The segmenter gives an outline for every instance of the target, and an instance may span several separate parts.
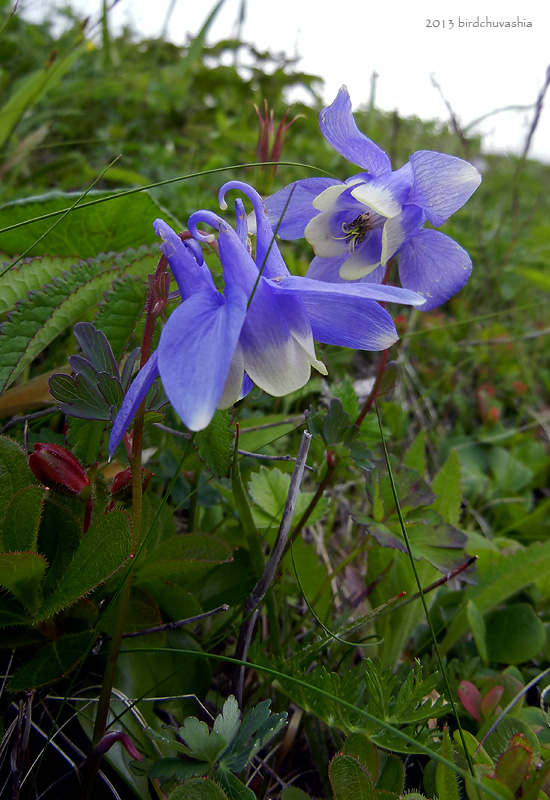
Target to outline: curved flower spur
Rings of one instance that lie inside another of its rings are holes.
[[[378,301],[417,305],[425,302],[418,294],[401,288],[366,283],[331,283],[291,275],[280,253],[260,195],[247,184],[235,181],[225,184],[220,191],[220,204],[225,207],[225,193],[236,188],[251,200],[256,221],[257,239],[255,258],[249,253],[246,217],[242,200],[236,200],[236,230],[215,213],[203,210],[193,214],[187,223],[193,239],[182,241],[162,219],[153,224],[162,241],[161,246],[177,283],[182,302],[171,314],[162,332],[158,347],[133,381],[115,420],[110,440],[110,455],[115,450],[152,383],[160,375],[166,393],[173,407],[189,430],[197,431],[207,427],[217,408],[229,407],[246,394],[254,384],[272,396],[282,396],[302,387],[309,379],[312,366],[324,375],[327,369],[315,356],[314,341],[366,350],[385,350],[399,338],[392,319]],[[223,295],[216,287],[197,243],[213,241],[214,235],[198,229],[200,222],[217,230],[217,244],[225,281]]]
[[[387,262],[399,252],[399,275],[402,286],[422,295],[427,300],[421,309],[426,311],[442,304],[463,287],[471,274],[472,264],[468,253],[450,237],[438,231],[421,227],[427,222],[439,227],[469,199],[480,183],[481,176],[473,165],[459,158],[427,150],[417,151],[410,156],[408,164],[393,172],[390,159],[383,150],[358,130],[351,109],[351,103],[347,89],[343,86],[334,102],[320,113],[320,129],[327,142],[342,156],[365,170],[343,182],[322,178],[305,179],[291,184],[267,200],[268,218],[282,239],[306,238],[315,252],[307,277],[333,282],[357,280],[378,283],[383,281]]]

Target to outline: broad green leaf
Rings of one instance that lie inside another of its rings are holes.
[[[377,795],[379,798],[378,791],[385,791],[395,793],[400,797],[402,795],[405,781],[405,773],[403,761],[393,754],[386,754],[382,769],[376,785]]]
[[[452,450],[445,463],[434,478],[432,482],[432,489],[436,496],[436,500],[433,504],[433,508],[437,511],[445,522],[456,527],[459,522],[460,511],[462,496],[460,477],[460,467],[458,454],[456,450]]]
[[[141,560],[136,569],[136,582],[141,583],[162,577],[167,578],[188,572],[192,568],[203,565],[209,569],[216,564],[225,563],[232,561],[232,551],[226,544],[212,535],[189,533],[171,537],[148,553],[146,558]]]
[[[476,587],[468,587],[465,598],[474,600],[479,612],[483,615],[513,595],[534,582],[550,574],[550,540],[542,543],[535,543],[524,549],[509,555],[500,555],[478,568],[478,583]],[[455,617],[449,625],[445,636],[440,646],[443,654],[447,653],[454,643],[468,628],[467,611],[465,607]]]
[[[329,776],[335,800],[374,800],[375,795],[373,782],[365,767],[353,756],[341,754],[337,754],[330,763],[329,770]]]
[[[493,612],[486,618],[486,638],[488,655],[491,661],[502,662],[508,664],[520,664],[536,657],[544,645],[546,638],[545,627],[531,605],[527,603],[515,603]]]
[[[50,683],[63,677],[79,663],[89,647],[94,636],[93,632],[84,632],[64,635],[45,645],[34,658],[18,670],[10,682],[9,687],[10,691],[17,692],[29,690]]]
[[[47,566],[45,559],[37,553],[31,552],[19,552],[17,553],[0,553],[0,584],[11,592],[33,616],[36,612],[41,600],[41,590],[40,585]]]
[[[221,787],[210,778],[191,778],[168,795],[167,800],[228,800],[228,797]]]
[[[36,479],[28,465],[28,457],[22,447],[13,440],[5,436],[0,436],[0,522],[2,521],[8,504],[16,492],[25,487],[36,484]]]
[[[350,756],[358,760],[367,771],[375,784],[377,782],[379,767],[379,758],[377,749],[368,738],[361,734],[357,733],[352,733],[347,738],[342,749],[343,754]]]
[[[107,514],[99,515],[94,519],[90,528],[83,537],[74,557],[61,578],[54,593],[47,598],[40,610],[40,619],[44,619],[71,605],[106,580],[130,558],[132,543],[129,519],[125,512],[113,511]]]
[[[44,486],[30,486],[19,490],[13,497],[7,508],[1,528],[1,538],[2,550],[7,552],[26,551],[35,551],[45,494]]]
[[[15,626],[22,626],[29,625],[33,622],[31,618],[20,603],[16,601],[12,595],[5,593],[0,593],[0,628]]]
[[[209,426],[195,434],[194,442],[198,450],[199,455],[216,478],[222,478],[229,476],[234,446],[234,432],[231,427],[231,416],[229,412],[217,410]]]
[[[254,520],[259,527],[270,527],[276,530],[280,522],[289,491],[291,476],[277,468],[271,468],[261,467],[259,471],[252,474],[248,487],[251,496],[255,504],[252,508]],[[313,497],[313,492],[300,492],[294,513],[296,519],[304,512]],[[326,512],[328,503],[325,497],[317,505],[310,518],[310,525],[322,519]]]
[[[310,796],[303,790],[297,787],[291,785],[284,789],[281,794],[281,800],[311,800]]]
[[[117,253],[146,244],[152,244],[158,241],[153,228],[153,221],[160,216],[176,228],[178,223],[145,191],[120,197],[104,191],[90,191],[82,203],[89,203],[71,210],[53,230],[29,251],[28,256],[51,254],[86,259],[108,250]],[[28,221],[24,226],[2,233],[2,248],[4,252],[13,255],[24,252],[31,243],[36,240],[61,216],[61,212],[71,208],[81,193],[52,192],[47,194],[9,203],[0,208],[0,228]],[[37,219],[45,215],[52,215],[42,219]],[[89,206],[90,201],[96,202]]]
[[[81,542],[82,534],[82,524],[66,503],[64,498],[57,496],[50,492],[44,504],[43,515],[40,527],[38,542],[38,550],[45,557],[48,564],[48,569],[43,586],[44,595],[55,594],[60,580],[71,562]]]

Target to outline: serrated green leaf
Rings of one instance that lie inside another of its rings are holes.
[[[145,191],[108,200],[91,205],[77,207],[68,213],[57,226],[29,251],[29,255],[53,254],[86,259],[108,250],[120,253],[125,250],[157,242],[152,222],[161,215],[169,224],[177,227],[177,221],[169,214]],[[59,216],[36,219],[42,216],[71,208],[81,194],[75,193],[52,192],[47,194],[9,203],[0,208],[0,229],[29,220],[27,225],[2,233],[2,250],[10,255],[24,252],[28,246],[45,232]],[[85,199],[85,203],[111,197],[113,193],[104,191],[90,191]]]
[[[349,755],[337,754],[330,763],[329,770],[329,776],[335,800],[374,800],[374,786],[371,778],[366,770],[357,759]]]
[[[216,478],[228,477],[230,470],[234,444],[234,432],[231,427],[231,416],[229,412],[217,410],[209,426],[195,434],[194,441],[200,457],[206,464]]]
[[[256,505],[252,507],[254,522],[260,527],[278,527],[287,498],[290,485],[290,475],[276,468],[261,467],[259,471],[252,474],[248,487],[251,497]],[[304,512],[313,497],[313,492],[300,492],[296,504],[295,513],[296,519]],[[310,524],[320,521],[326,513],[327,507],[327,498],[322,498],[310,517]]]
[[[63,635],[44,646],[34,658],[17,671],[9,684],[10,691],[17,692],[29,690],[50,683],[63,677],[79,663],[89,646],[94,633],[86,632]]]
[[[193,761],[183,761],[182,759],[173,757],[167,757],[155,761],[148,774],[151,779],[158,779],[163,783],[172,780],[183,782],[192,777],[203,776],[207,775],[210,769],[210,764]]]
[[[216,762],[227,746],[227,742],[224,736],[217,731],[209,731],[208,726],[203,722],[194,717],[188,717],[184,722],[183,726],[179,730],[179,736],[185,743],[188,747],[192,756],[200,761],[205,761],[212,765]]]
[[[230,771],[220,766],[215,774],[215,779],[225,792],[229,800],[256,800],[256,796],[252,790],[246,786]]]
[[[104,439],[106,427],[103,421],[81,419],[73,416],[67,416],[67,441],[70,446],[73,453],[83,466],[88,466],[93,464],[101,459],[102,447]]]
[[[438,762],[435,768],[435,777],[437,793],[439,800],[459,800],[459,793],[456,773],[449,767],[445,764]],[[444,728],[441,749],[441,755],[448,761],[453,762],[454,758],[452,745],[447,728]]]
[[[239,730],[241,723],[241,716],[238,704],[235,697],[232,694],[224,703],[221,714],[218,715],[214,723],[213,729],[221,734],[229,746],[232,743]]]
[[[53,279],[74,267],[74,258],[69,257],[63,258],[45,256],[25,259],[2,276],[2,291],[0,295],[0,315],[4,314],[12,308],[30,292],[39,290],[46,284],[52,283]],[[8,265],[4,262],[0,271]]]
[[[347,738],[342,749],[343,754],[356,758],[368,772],[375,784],[377,782],[379,767],[379,758],[377,749],[368,738],[361,734],[357,733],[352,733]]]
[[[50,492],[44,505],[38,540],[38,550],[45,557],[48,564],[48,569],[43,586],[44,596],[56,592],[59,582],[72,560],[80,544],[82,536],[82,524],[64,501],[65,498],[55,496]]]
[[[452,450],[445,463],[434,478],[432,482],[432,489],[436,495],[436,499],[432,507],[438,512],[444,521],[454,526],[458,526],[462,499],[459,458],[457,450]]]
[[[12,595],[5,593],[0,593],[0,628],[12,626],[17,626],[28,625],[32,623],[32,619],[27,612],[24,611],[23,607]]]
[[[40,585],[47,567],[46,561],[43,556],[33,552],[20,552],[16,553],[0,553],[0,585],[9,590],[33,616],[41,602],[41,590]]]
[[[110,420],[110,407],[95,385],[84,375],[80,374],[75,377],[61,373],[56,373],[49,378],[50,393],[59,403],[60,409],[67,415],[90,421],[101,421],[105,422]]]
[[[167,800],[228,800],[228,797],[221,787],[210,778],[191,778],[182,785],[178,787],[168,796]]]
[[[74,557],[59,582],[55,593],[48,597],[40,610],[39,619],[44,619],[71,605],[106,580],[124,564],[130,557],[132,545],[129,518],[123,511],[113,511],[103,515],[99,515],[94,519],[90,528],[83,537]]]
[[[36,479],[28,465],[28,457],[22,447],[13,440],[5,436],[0,436],[0,522],[2,521],[8,504],[15,493],[24,487],[36,484]]]
[[[122,269],[140,274],[150,265],[148,254],[128,263],[128,258],[101,257],[80,262],[70,270],[18,303],[15,310],[0,328],[0,391],[6,389],[32,360],[63,331],[74,324],[99,303],[106,290],[110,288]]]
[[[94,319],[94,326],[105,334],[111,346],[115,359],[119,361],[128,345],[137,323],[144,311],[146,288],[142,279],[126,275],[120,279],[113,282],[112,288],[105,293],[105,299],[100,304]]]
[[[209,569],[216,564],[225,563],[232,561],[232,551],[224,542],[209,534],[190,533],[171,537],[148,553],[147,559],[143,559],[137,567],[135,579],[138,584],[161,577],[166,578],[186,573],[190,569],[202,565]]]
[[[409,468],[414,470],[418,473],[425,479],[426,477],[426,438],[427,434],[426,429],[422,428],[414,440],[405,454],[403,461],[404,465]]]
[[[323,422],[323,435],[325,442],[329,445],[336,444],[344,440],[347,436],[350,430],[351,422],[349,414],[344,410],[341,402],[337,399],[332,399],[329,408]]]
[[[19,490],[13,497],[7,507],[1,528],[0,541],[4,552],[29,551],[35,551],[45,493],[44,486],[31,486]]]

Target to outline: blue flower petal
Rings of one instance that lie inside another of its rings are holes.
[[[341,181],[325,178],[311,178],[294,182],[268,198],[266,204],[268,219],[277,236],[284,240],[289,240],[303,237],[306,225],[317,212],[312,204],[315,198],[330,186],[341,185]],[[251,233],[255,232],[252,220],[249,225]]]
[[[222,209],[226,208],[225,199],[225,194],[232,189],[239,190],[252,201],[254,212],[256,236],[257,234],[255,259],[258,268],[264,277],[274,277],[289,274],[288,269],[281,255],[271,226],[268,219],[265,204],[257,191],[247,184],[239,181],[230,181],[221,187],[218,197]]]
[[[202,254],[198,250],[198,256],[194,253],[192,247],[197,244],[193,242],[191,246],[187,246],[171,228],[162,219],[157,219],[154,223],[155,232],[162,238],[161,250],[169,261],[170,267],[178,286],[182,301],[199,291],[215,289],[211,273],[202,258]]]
[[[230,284],[225,291],[225,298],[217,292],[201,292],[192,296],[178,307],[170,316],[162,333],[159,345],[159,367],[164,388],[173,407],[189,429],[195,431],[201,430],[209,424],[222,396],[246,314],[247,297],[240,287]]]
[[[408,305],[423,306],[424,301],[422,297],[414,291],[408,289],[361,281],[342,281],[338,283],[328,283],[324,281],[295,276],[291,276],[276,283],[277,290],[296,293],[305,303],[307,295],[321,295],[328,296],[334,294],[358,298],[364,298],[381,302],[395,302]]]
[[[419,205],[426,212],[428,220],[435,226],[442,225],[450,215],[463,206],[479,185],[481,181],[481,177],[477,169],[469,163],[459,158],[431,151],[418,151],[409,156],[414,175],[414,187],[409,202]]]
[[[278,298],[276,290],[277,283],[261,278],[256,288],[241,332],[240,343],[243,350],[245,371],[256,385],[271,395],[282,396],[304,386],[309,379],[312,365],[321,372],[326,373],[324,365],[315,358],[313,339],[307,316],[298,297],[291,297],[285,310],[285,298]],[[281,280],[290,280],[290,276]]]
[[[373,175],[378,176],[391,171],[391,161],[383,150],[358,130],[351,109],[351,101],[346,87],[342,86],[335,101],[321,112],[319,122],[321,131],[324,137],[331,146],[347,160],[365,169]]]
[[[464,286],[472,272],[472,262],[467,252],[451,238],[440,232],[423,228],[401,251],[399,259],[399,275],[402,286],[417,292],[426,298],[426,303],[418,308],[423,311],[428,311],[444,303]]]
[[[158,361],[158,351],[154,351],[144,366],[135,377],[126,395],[114,422],[109,441],[109,458],[112,458],[117,447],[122,439],[144,398],[159,374]]]
[[[350,294],[303,292],[302,299],[309,316],[314,340],[328,344],[366,350],[385,350],[399,339],[391,315],[375,301]]]
[[[331,258],[327,258],[315,257],[310,264],[306,277],[317,280],[333,283],[344,282],[349,285],[349,280],[345,279],[340,276],[340,270],[345,261],[350,257],[347,251],[345,254]],[[385,272],[385,267],[381,266],[352,283],[356,284],[365,282],[380,284],[384,278]]]

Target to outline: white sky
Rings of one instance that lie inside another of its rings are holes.
[[[429,2],[354,0],[246,0],[246,16],[240,36],[260,48],[302,56],[296,68],[320,76],[325,79],[324,97],[328,105],[344,82],[348,87],[354,107],[368,101],[372,71],[378,72],[376,105],[385,110],[397,109],[403,115],[448,119],[448,113],[438,91],[433,87],[430,77],[432,72],[463,126],[498,107],[533,104],[545,80],[546,69],[550,62],[550,4],[545,0],[461,0],[457,2]],[[501,113],[486,120],[479,129],[485,134],[485,149],[520,153],[532,119],[533,110]],[[120,0],[111,13],[114,26],[126,21],[149,38],[161,33],[172,0]],[[188,33],[197,34],[214,4],[214,0],[175,0],[168,36],[177,43],[184,43]],[[226,0],[209,32],[208,41],[213,42],[234,35],[242,0]],[[550,91],[529,154],[550,163]],[[459,22],[478,20],[532,22],[532,27],[485,27],[459,26]],[[95,18],[102,4],[101,0],[71,0],[71,4]],[[55,0],[22,0],[25,6],[45,14]],[[428,27],[428,20],[439,20],[439,26]]]

